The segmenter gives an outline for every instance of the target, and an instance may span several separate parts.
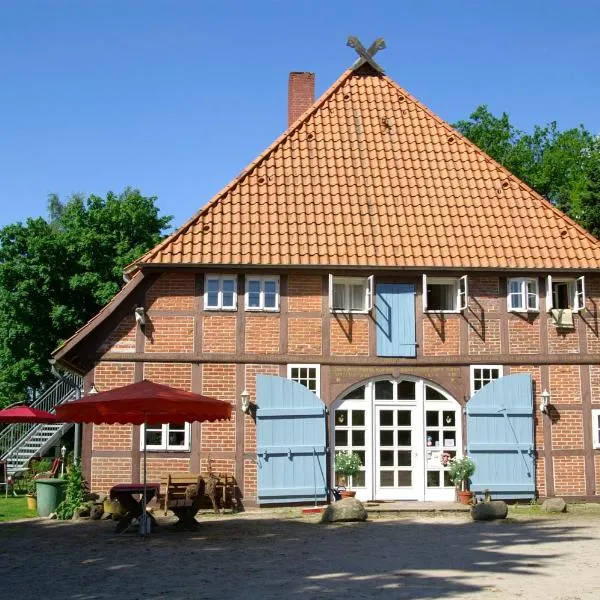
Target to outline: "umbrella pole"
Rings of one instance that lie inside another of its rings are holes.
[[[147,420],[146,417],[144,421],[143,440],[143,484],[142,507],[142,513],[140,523],[140,533],[144,536],[148,534],[149,532],[146,501],[147,483],[147,460],[146,437],[146,432]]]

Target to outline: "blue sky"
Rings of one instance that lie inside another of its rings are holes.
[[[389,46],[376,57],[388,75],[449,122],[467,117],[478,104],[487,103],[494,112],[506,111],[517,126],[524,129],[556,119],[561,129],[582,124],[600,134],[600,80],[598,76],[600,0],[505,0],[498,2],[476,0],[365,1],[261,0],[103,0],[0,0],[0,226],[29,217],[46,216],[47,195],[54,192],[65,198],[74,192],[103,194],[133,185],[147,195],[157,195],[161,213],[175,215],[174,224],[179,226],[234,177],[286,128],[288,71],[315,71],[318,96],[354,61],[356,54],[344,44],[349,34],[356,35],[367,45],[382,35]]]

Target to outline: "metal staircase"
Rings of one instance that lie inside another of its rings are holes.
[[[57,442],[60,438],[73,424],[69,423],[41,424],[31,423],[16,423],[8,426],[0,432],[0,458],[7,461],[8,474],[13,474],[18,471],[27,468],[28,461],[35,455],[40,456]],[[66,374],[59,380],[41,394],[31,406],[38,409],[54,412],[54,407],[76,398],[82,393],[83,379],[77,375]]]

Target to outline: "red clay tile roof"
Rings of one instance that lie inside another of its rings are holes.
[[[180,229],[129,267],[129,272],[146,265],[266,265],[431,268],[587,269],[600,267],[600,243],[431,112],[389,78],[365,66],[358,71],[347,70],[322,97],[240,175]]]

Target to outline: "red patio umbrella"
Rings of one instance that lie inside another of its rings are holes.
[[[29,407],[24,405],[15,406],[0,410],[0,423],[53,423],[60,422],[56,415],[45,411]]]
[[[146,380],[141,382],[90,395],[56,407],[58,420],[68,422],[136,424],[182,422],[228,420],[231,416],[231,404],[214,398],[181,390]],[[144,491],[142,499],[143,507],[141,529],[143,534],[147,533],[146,516],[146,445],[144,436],[143,444],[144,460],[144,470],[143,477]]]

